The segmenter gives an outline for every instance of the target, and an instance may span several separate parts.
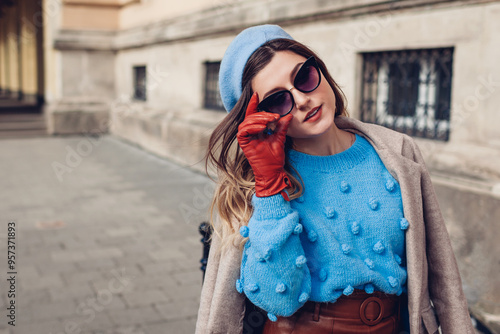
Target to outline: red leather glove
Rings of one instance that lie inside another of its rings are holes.
[[[289,201],[289,198],[284,189],[290,185],[289,180],[284,169],[285,157],[284,147],[288,126],[293,116],[289,114],[281,118],[279,114],[264,112],[257,112],[257,108],[259,101],[257,93],[255,91],[247,107],[244,121],[238,126],[237,140],[252,168],[255,176],[256,197],[265,197],[281,193],[285,200]],[[268,134],[268,124],[277,122],[274,132]]]

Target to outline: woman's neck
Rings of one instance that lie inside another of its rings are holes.
[[[354,134],[344,130],[339,129],[334,123],[329,130],[318,136],[310,138],[294,138],[292,148],[297,151],[308,154],[313,155],[323,156],[336,154],[346,150],[353,144],[355,136]]]

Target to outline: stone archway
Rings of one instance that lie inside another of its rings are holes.
[[[0,5],[0,113],[40,113],[44,102],[43,30],[43,22],[42,5],[40,0],[3,0]]]

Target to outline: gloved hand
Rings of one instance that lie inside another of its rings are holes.
[[[285,200],[289,201],[289,198],[284,189],[291,185],[284,169],[285,157],[284,147],[288,126],[293,116],[290,114],[280,118],[279,114],[264,112],[258,112],[257,108],[259,101],[257,93],[255,91],[247,107],[244,121],[238,126],[237,140],[252,168],[255,176],[256,197],[267,197],[281,192]],[[268,127],[269,123],[277,125],[273,132]]]

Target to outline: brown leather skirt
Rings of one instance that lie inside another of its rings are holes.
[[[360,334],[366,333],[387,334],[395,334],[399,333],[401,329],[400,312],[400,304],[401,298],[395,295],[389,295],[378,291],[368,294],[361,290],[355,290],[350,296],[342,296],[334,303],[320,303],[309,301],[293,315],[289,317],[278,317],[277,321],[273,322],[268,319],[264,325],[263,334],[301,334],[305,333],[324,334],[351,334],[355,333]]]

